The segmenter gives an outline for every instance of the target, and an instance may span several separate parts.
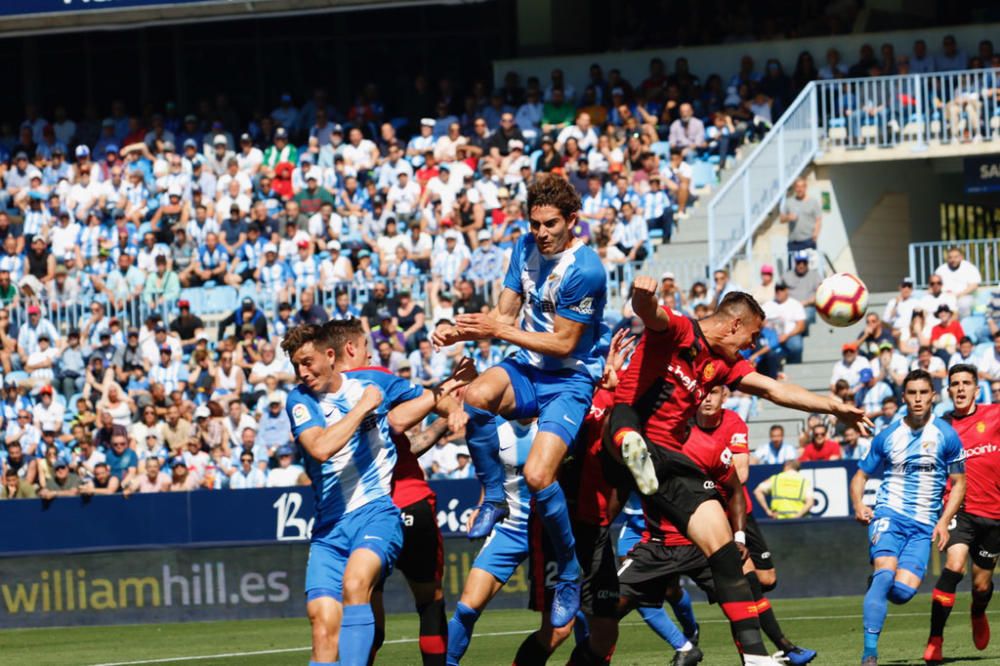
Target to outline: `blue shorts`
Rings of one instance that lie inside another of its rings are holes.
[[[485,571],[489,573],[501,583],[505,585],[517,568],[527,558],[529,551],[529,537],[527,524],[520,528],[508,526],[504,522],[495,526],[477,556],[472,566]]]
[[[331,597],[342,602],[344,570],[351,553],[364,547],[378,555],[382,563],[382,580],[389,575],[402,548],[403,536],[402,525],[399,511],[388,498],[381,498],[345,515],[330,527],[312,535],[306,572],[305,588],[308,602],[320,597]]]
[[[926,572],[930,551],[933,526],[921,523],[889,509],[877,509],[869,525],[870,560],[873,562],[877,557],[896,557],[898,562],[897,569],[905,569],[922,579]]]
[[[497,365],[509,376],[515,395],[515,410],[506,417],[511,420],[532,418],[538,416],[538,432],[549,432],[559,437],[569,446],[575,439],[593,400],[594,382],[588,375],[573,370],[543,371],[523,362],[509,358]]]
[[[638,528],[632,521],[628,520],[623,524],[621,530],[616,546],[616,553],[619,558],[623,557],[642,539],[643,530]]]

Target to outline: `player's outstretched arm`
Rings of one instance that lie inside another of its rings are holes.
[[[464,422],[459,423],[456,414],[465,414],[460,402],[451,395],[455,390],[468,384],[478,376],[474,361],[469,357],[462,357],[449,377],[432,390],[424,390],[420,396],[397,405],[389,413],[387,418],[390,426],[395,432],[405,432],[419,423],[433,411],[442,416],[449,418],[456,431],[464,426]]]
[[[669,315],[660,307],[657,298],[658,283],[655,278],[647,276],[639,276],[633,281],[631,304],[634,312],[643,322],[646,328],[655,331],[662,331],[667,329],[670,323]]]
[[[421,432],[413,436],[409,437],[410,451],[416,456],[420,456],[435,445],[441,438],[448,434],[449,430],[449,425],[447,419],[437,419]]]
[[[730,524],[733,531],[734,538],[745,561],[749,553],[745,547],[746,537],[745,533],[746,519],[746,502],[743,490],[743,486],[734,470],[724,482],[729,496],[726,509]]]
[[[754,372],[741,379],[739,386],[740,390],[768,400],[782,406],[802,411],[831,414],[846,424],[858,427],[862,434],[868,434],[874,426],[871,421],[860,408],[831,397],[817,395],[799,385],[777,381],[760,373]]]
[[[856,520],[861,523],[867,525],[870,521],[873,515],[872,509],[864,503],[864,490],[869,476],[860,468],[852,479],[850,486],[850,495],[854,510]]]
[[[961,507],[965,497],[966,487],[966,473],[953,473],[948,476],[951,484],[950,494],[932,534],[932,541],[937,541],[939,551],[944,552],[949,540],[949,525]]]
[[[359,401],[339,422],[325,428],[317,427],[311,427],[299,434],[298,440],[309,455],[319,462],[324,462],[339,451],[348,443],[355,432],[361,425],[365,417],[382,403],[382,393],[377,387],[370,385],[365,388]]]

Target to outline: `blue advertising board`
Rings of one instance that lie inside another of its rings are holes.
[[[0,502],[0,556],[52,552],[77,552],[151,548],[262,544],[303,541],[310,537],[313,518],[313,495],[310,487],[300,487],[180,493],[139,494],[126,498],[121,496],[58,498],[52,501],[20,500]],[[851,460],[842,462],[810,464],[802,470],[813,486],[816,503],[812,512],[813,518],[846,518],[853,515],[848,489],[857,464]],[[479,482],[474,480],[434,481],[430,482],[437,495],[437,520],[446,537],[464,537],[466,520],[481,496]],[[750,489],[781,469],[777,466],[753,466],[747,484]],[[871,479],[866,492],[873,495],[879,481]],[[764,519],[763,512],[755,506],[755,515]]]
[[[0,15],[16,16],[21,15],[56,14],[65,14],[95,10],[122,10],[187,5],[236,4],[235,0],[3,0],[0,4]]]
[[[964,183],[966,193],[979,193],[1000,192],[1000,154],[996,154],[978,157],[968,157],[963,160]]]

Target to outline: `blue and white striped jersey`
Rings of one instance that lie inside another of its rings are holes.
[[[649,220],[660,218],[671,204],[666,192],[662,190],[648,192],[642,196],[641,201],[645,219]]]
[[[517,359],[545,371],[569,369],[588,374],[596,382],[603,372],[604,358],[598,348],[607,327],[602,323],[607,292],[606,272],[596,252],[581,242],[561,253],[546,257],[539,251],[531,234],[519,239],[512,252],[503,287],[522,296],[525,303],[521,327],[524,331],[553,333],[556,315],[587,325],[578,345],[567,358],[557,358],[522,349],[517,354]]]
[[[23,212],[23,223],[22,230],[23,234],[31,236],[40,234],[44,226],[50,225],[52,220],[51,215],[44,207],[36,210],[29,208]]]
[[[83,259],[91,259],[98,256],[101,241],[103,237],[102,227],[96,225],[94,226],[85,226],[79,233],[77,240],[77,244],[80,250]]]
[[[422,396],[423,389],[389,373],[376,370],[359,370],[344,374],[342,383],[338,391],[317,396],[300,384],[287,397],[286,408],[296,442],[303,432],[313,427],[324,428],[335,424],[357,404],[365,388],[374,384],[382,391],[383,401],[364,421],[345,446],[326,461],[319,462],[302,449],[305,469],[312,483],[316,499],[316,524],[314,533],[336,522],[344,515],[378,499],[391,497],[391,479],[397,456],[390,434],[387,414],[394,405]]]
[[[276,261],[271,264],[263,263],[259,269],[259,279],[263,287],[268,291],[284,288],[287,281],[292,275],[284,262]]]
[[[500,458],[504,468],[504,489],[510,512],[503,522],[504,526],[519,530],[526,530],[531,507],[531,493],[523,476],[523,467],[527,459],[532,443],[537,432],[537,420],[526,426],[516,421],[507,421],[497,416],[496,421],[500,450]]]
[[[162,384],[168,394],[177,389],[180,382],[187,382],[189,378],[187,368],[180,362],[171,363],[166,366],[159,364],[151,368],[149,374],[150,380],[155,383]]]
[[[319,282],[319,272],[318,265],[314,256],[308,256],[304,258],[297,255],[289,262],[289,267],[294,277],[295,286],[299,289],[303,289],[310,288]]]
[[[867,455],[859,463],[859,468],[871,476],[883,468],[883,478],[876,497],[876,509],[887,508],[921,523],[932,525],[939,519],[943,504],[943,497],[949,474],[964,472],[964,449],[958,436],[949,424],[939,417],[933,417],[921,430],[912,430],[903,419],[885,429],[876,436]]]

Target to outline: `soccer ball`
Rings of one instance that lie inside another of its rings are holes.
[[[869,295],[866,285],[855,275],[848,273],[836,273],[824,279],[817,289],[815,302],[818,314],[827,323],[833,326],[842,327],[848,326],[860,320],[866,312]]]

